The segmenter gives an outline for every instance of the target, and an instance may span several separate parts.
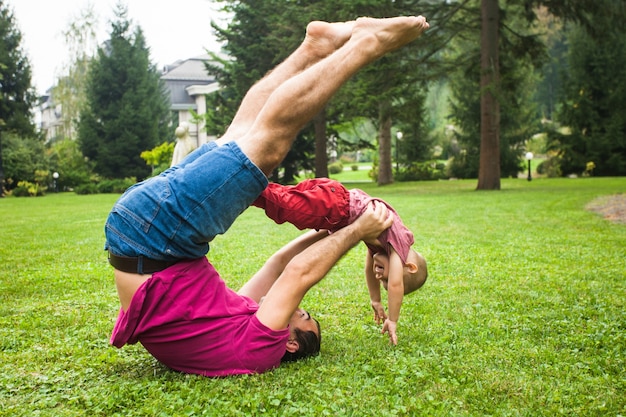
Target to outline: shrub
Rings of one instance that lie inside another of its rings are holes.
[[[82,184],[76,187],[74,191],[78,194],[83,195],[87,194],[108,193],[116,193],[120,194],[137,182],[135,177],[129,177],[131,178],[117,179],[106,179],[96,182],[91,182],[86,184]]]
[[[330,174],[338,174],[342,172],[343,172],[343,166],[341,162],[337,161],[337,162],[332,163],[328,166],[328,170]]]
[[[359,166],[357,164],[353,164],[351,167],[352,172],[353,171],[357,171],[359,170]]]
[[[94,183],[88,183],[86,184],[82,184],[78,186],[75,187],[74,191],[75,193],[80,195],[93,194],[97,194],[97,185]]]
[[[121,194],[128,188],[137,182],[136,178],[130,177],[132,178],[118,179],[109,179],[101,181],[97,185],[97,189],[98,193],[117,193]]]
[[[560,158],[557,156],[553,156],[541,163],[537,167],[537,173],[541,175],[545,175],[552,178],[557,177],[561,177],[562,173],[560,163]]]
[[[40,186],[39,184],[33,183],[26,181],[19,181],[17,187],[12,191],[12,195],[16,197],[25,197],[38,196],[42,196],[45,190],[46,186]]]
[[[445,178],[445,165],[436,161],[427,161],[425,162],[414,162],[406,166],[402,167],[396,176],[396,181],[415,181],[436,180]]]

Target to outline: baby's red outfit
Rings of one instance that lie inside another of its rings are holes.
[[[405,227],[395,210],[385,201],[370,196],[360,189],[347,190],[342,184],[337,181],[326,178],[306,179],[295,186],[287,186],[274,183],[270,183],[258,198],[254,201],[253,205],[262,208],[266,211],[267,216],[279,224],[289,222],[299,229],[310,229],[335,231],[351,223],[362,214],[371,201],[380,202],[386,205],[393,214],[394,218],[394,224],[378,237],[388,256],[392,246],[406,264],[409,250],[414,241],[413,233]],[[368,244],[369,251],[376,254],[381,249]]]

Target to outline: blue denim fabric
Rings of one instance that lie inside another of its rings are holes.
[[[219,147],[212,142],[202,146],[193,152],[178,165],[167,170],[160,175],[137,184],[128,189],[115,204],[107,220],[105,227],[106,241],[105,248],[117,256],[143,256],[156,260],[169,261],[198,258],[206,255],[209,249],[208,243],[218,234],[223,234],[240,214],[254,201],[267,185],[267,179],[260,169],[254,165],[234,142]]]

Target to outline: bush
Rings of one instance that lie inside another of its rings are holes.
[[[328,170],[330,174],[338,174],[342,172],[343,172],[343,166],[341,162],[337,161],[337,162],[332,163],[328,166]]]
[[[553,156],[541,163],[537,167],[537,174],[544,175],[551,178],[557,177],[561,177],[562,173],[560,165],[560,158],[556,156]]]
[[[97,187],[98,193],[122,193],[131,186],[137,182],[136,178],[132,178],[118,179],[112,179],[104,180],[98,183]]]
[[[89,183],[85,184],[82,184],[74,188],[74,192],[77,194],[81,195],[92,194],[96,194],[98,193],[97,189],[97,185],[94,183]]]
[[[46,187],[42,186],[38,184],[25,181],[20,181],[15,189],[12,190],[11,194],[16,197],[22,197],[41,196],[43,195]]]
[[[120,194],[137,182],[135,177],[129,177],[131,178],[119,179],[107,179],[97,182],[93,182],[77,186],[74,191],[78,194],[83,195],[87,194],[108,193],[116,193]]]
[[[353,171],[357,171],[359,170],[359,166],[357,164],[353,164],[351,167],[352,172]]]
[[[413,162],[407,166],[401,167],[400,171],[396,175],[396,181],[417,181],[436,180],[445,178],[445,164],[435,161],[427,161],[425,162]]]

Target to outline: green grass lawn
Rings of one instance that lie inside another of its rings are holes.
[[[429,261],[430,278],[421,290],[405,298],[398,327],[399,345],[392,348],[373,321],[363,274],[364,245],[354,248],[305,299],[302,305],[322,322],[322,355],[260,375],[212,379],[172,372],[157,363],[138,345],[117,350],[107,343],[119,307],[103,245],[103,222],[117,196],[57,194],[39,198],[4,198],[0,204],[0,416],[198,416],[298,415],[313,416],[626,416],[626,225],[613,224],[584,209],[586,204],[599,196],[626,192],[626,178],[583,178],[573,179],[504,180],[499,192],[475,192],[476,181],[404,183],[383,187],[361,182],[357,186],[392,203],[416,237],[416,247]],[[276,248],[300,233],[290,225],[276,226],[254,207],[243,214],[228,232],[214,240],[209,257],[231,286],[239,287]]]

